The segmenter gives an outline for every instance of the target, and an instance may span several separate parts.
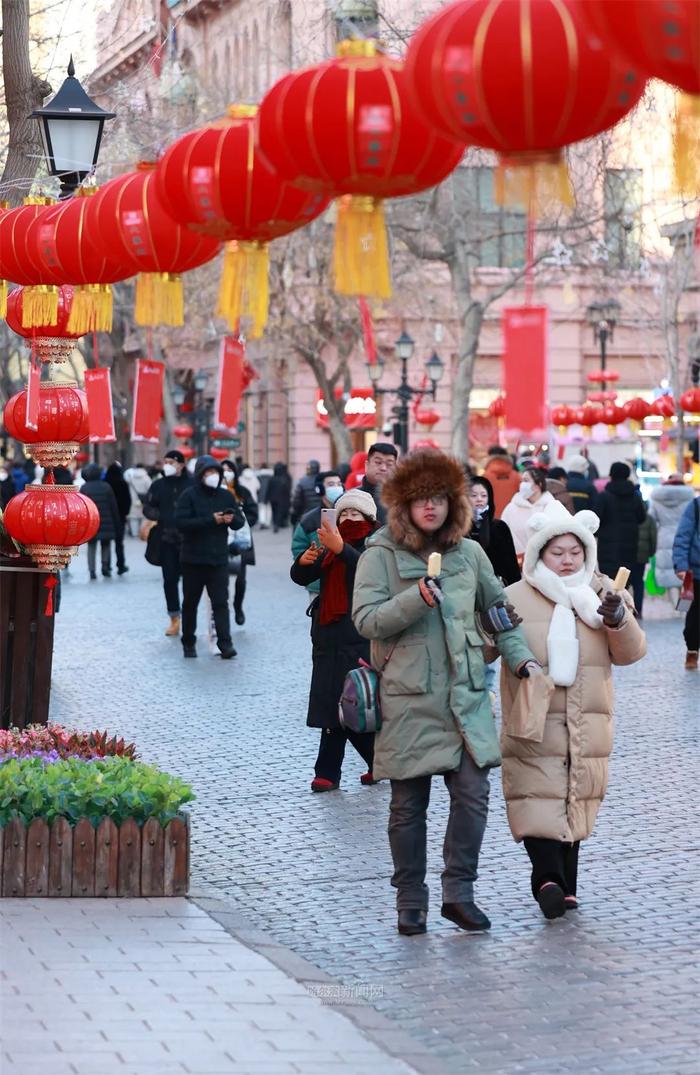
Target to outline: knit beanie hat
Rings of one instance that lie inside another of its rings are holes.
[[[334,507],[336,511],[336,517],[340,518],[341,512],[348,509],[354,509],[360,512],[372,522],[376,522],[377,516],[377,510],[375,502],[373,498],[368,492],[356,488],[347,491],[335,502]]]
[[[630,478],[631,472],[630,467],[623,462],[614,462],[610,468],[610,479],[614,481],[626,480]]]
[[[589,465],[589,460],[584,457],[583,455],[577,454],[568,459],[565,464],[565,467],[567,471],[583,475],[588,471]]]
[[[585,551],[586,566],[594,571],[597,560],[597,543],[594,536],[598,529],[600,521],[597,515],[592,511],[584,510],[572,515],[561,502],[555,500],[542,511],[533,513],[527,524],[531,535],[527,543],[523,566],[523,573],[526,577],[531,576],[545,546],[555,537],[570,533],[580,541]]]

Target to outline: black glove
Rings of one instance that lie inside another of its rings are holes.
[[[597,610],[598,614],[602,616],[605,625],[612,628],[619,626],[624,618],[625,612],[625,606],[620,594],[608,591],[605,595],[600,606]]]

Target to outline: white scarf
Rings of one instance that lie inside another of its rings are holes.
[[[595,630],[603,628],[603,621],[597,610],[600,605],[600,599],[591,586],[593,568],[585,566],[571,576],[558,576],[539,559],[531,575],[526,575],[527,582],[555,604],[547,640],[549,675],[557,686],[570,687],[575,682],[579,658],[579,645],[576,633],[575,612],[584,623]]]

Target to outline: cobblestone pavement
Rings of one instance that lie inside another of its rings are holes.
[[[618,671],[617,737],[608,794],[594,837],[581,848],[581,911],[546,924],[530,896],[525,853],[509,838],[497,771],[492,777],[492,804],[476,897],[494,921],[490,935],[467,936],[439,919],[440,844],[446,820],[447,792],[436,779],[430,813],[430,874],[433,908],[427,936],[407,939],[397,936],[386,829],[389,787],[360,787],[361,761],[349,754],[340,792],[316,797],[308,792],[318,734],[304,727],[310,657],[304,593],[288,581],[287,534],[257,536],[259,566],[249,571],[248,624],[234,634],[239,657],[230,663],[204,653],[198,661],[182,661],[178,643],[164,638],[165,617],[158,572],[142,563],[143,546],[130,542],[130,575],[89,584],[84,555],[74,565],[58,622],[52,716],[67,723],[108,726],[138,741],[143,755],[191,780],[195,785],[193,886],[210,885],[259,929],[344,984],[367,991],[396,1028],[413,1036],[417,1056],[432,1057],[434,1072],[533,1073],[700,1073],[698,926],[697,812],[700,677],[683,671],[681,625],[676,618],[648,623],[650,654],[642,664]]]

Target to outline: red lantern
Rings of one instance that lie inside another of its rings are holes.
[[[193,448],[188,445],[183,445],[178,449],[187,461],[193,457],[195,453]]]
[[[75,456],[75,464],[83,465],[89,462],[90,458],[89,452],[85,451],[79,451]]]
[[[72,486],[56,485],[49,481],[43,485],[31,485],[10,500],[4,511],[4,524],[8,534],[27,548],[29,555],[43,569],[54,572],[64,568],[75,554],[78,546],[87,542],[97,534],[100,526],[100,515],[95,503]]]
[[[622,408],[612,403],[607,403],[602,410],[602,420],[610,427],[614,427],[624,422],[627,416]]]
[[[288,74],[275,84],[262,102],[257,120],[260,149],[280,176],[311,192],[344,197],[338,207],[335,261],[336,290],[344,294],[390,297],[391,289],[382,199],[413,194],[438,184],[456,167],[463,153],[463,144],[439,135],[420,118],[407,94],[403,62],[379,53],[375,41],[358,40],[341,42],[338,57]]]
[[[613,50],[605,49],[582,15],[579,0],[460,0],[446,6],[422,24],[410,42],[406,60],[406,74],[416,107],[438,131],[503,154],[497,194],[504,200],[508,166],[528,165],[526,188],[515,201],[530,195],[537,177],[533,165],[556,165],[560,199],[571,203],[571,193],[561,155],[562,147],[602,132],[619,121],[641,97],[645,77]]]
[[[552,408],[550,416],[551,422],[559,427],[561,431],[574,424],[576,420],[574,412],[572,408],[568,406],[557,406]]]
[[[192,426],[188,424],[181,424],[174,426],[172,432],[175,437],[183,439],[188,439],[192,436],[194,431]]]
[[[502,418],[505,416],[505,397],[499,396],[490,403],[488,409],[488,413],[491,417]]]
[[[229,453],[227,449],[225,448],[215,446],[210,449],[209,453],[214,459],[221,460],[228,458]]]
[[[620,378],[620,373],[615,370],[604,370],[600,369],[591,371],[587,375],[588,381],[592,383],[616,383]]]
[[[79,444],[87,442],[89,434],[89,418],[86,394],[71,383],[44,382],[40,384],[38,430],[32,430],[26,425],[27,397],[26,389],[12,397],[7,403],[4,410],[4,422],[9,435],[28,446],[32,459],[44,467],[67,466],[79,449]]]
[[[202,264],[214,257],[220,247],[216,240],[199,236],[178,224],[168,215],[157,193],[155,179],[155,164],[142,164],[138,170],[118,177],[104,185],[95,197],[94,215],[95,229],[91,237],[94,247],[107,249],[133,273],[139,273],[136,287],[135,320],[140,325],[168,324],[184,325],[184,304],[181,274]]]
[[[700,414],[700,388],[693,388],[683,393],[680,398],[680,405],[683,410],[689,413],[696,414]]]
[[[650,410],[652,415],[660,417],[664,419],[670,419],[675,416],[676,412],[675,402],[671,396],[667,395],[662,395],[655,400],[651,405]]]
[[[627,418],[639,423],[643,422],[652,412],[649,403],[640,397],[634,397],[623,405],[623,410]]]
[[[434,410],[423,411],[419,410],[415,412],[415,419],[416,423],[427,427],[429,431],[438,423],[441,418],[440,413]]]
[[[587,428],[589,428],[601,421],[601,408],[588,403],[574,410],[575,422]]]
[[[0,213],[0,277],[6,284],[8,280],[26,288],[25,302],[22,314],[22,327],[31,328],[55,321],[57,310],[57,291],[49,270],[33,266],[26,255],[26,236],[29,228],[37,217],[54,204],[52,199],[42,198],[27,198],[23,206]]]
[[[23,327],[23,311],[26,288],[14,288],[8,296],[6,318],[8,326],[16,333],[26,339],[31,339],[37,356],[42,362],[58,364],[68,360],[73,350],[74,345],[73,341],[80,337],[81,333],[71,332],[68,328],[73,298],[73,287],[63,286],[57,289],[57,307],[54,322],[36,325],[30,329]]]

